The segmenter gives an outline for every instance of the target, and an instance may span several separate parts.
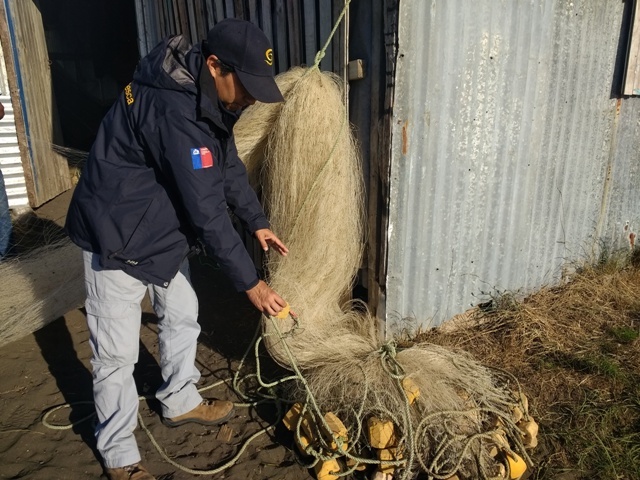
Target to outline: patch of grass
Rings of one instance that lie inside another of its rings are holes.
[[[640,255],[637,250],[616,252],[604,251],[595,264],[573,267],[574,272],[564,285],[543,288],[523,299],[506,291],[490,297],[490,301],[476,310],[475,321],[468,321],[459,329],[436,329],[422,333],[418,341],[426,341],[467,350],[485,364],[509,371],[518,379],[530,402],[530,411],[540,426],[539,447],[530,453],[535,463],[529,477],[541,480],[571,479],[640,480],[640,285]]]
[[[558,352],[547,362],[554,363],[560,367],[574,370],[579,373],[587,373],[604,376],[613,379],[620,380],[624,378],[624,372],[614,359],[602,354],[577,355],[566,352]]]
[[[573,417],[568,427],[560,431],[559,435],[567,449],[574,452],[571,459],[579,471],[584,473],[586,478],[607,480],[614,479],[640,479],[640,435],[636,432],[634,423],[639,419],[639,412],[637,407],[626,403],[613,403],[604,399],[593,399],[580,405],[571,407],[573,411]]]
[[[619,327],[611,327],[608,331],[615,340],[620,343],[627,344],[632,342],[637,339],[640,335],[638,329],[625,326],[621,326]]]

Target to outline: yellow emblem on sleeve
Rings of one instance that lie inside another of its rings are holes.
[[[132,105],[130,104],[134,103],[134,99],[132,91],[131,83],[124,88],[125,97],[127,105]]]

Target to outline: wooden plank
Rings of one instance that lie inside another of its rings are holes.
[[[215,5],[213,0],[205,0],[206,18],[207,23],[206,27],[207,33],[215,24]]]
[[[274,30],[275,42],[274,49],[276,53],[277,73],[287,71],[291,64],[289,58],[289,54],[287,46],[287,20],[285,0],[275,0],[275,19]]]
[[[320,33],[319,46],[318,50],[323,47],[329,37],[331,31],[333,26],[332,4],[332,0],[320,0],[319,17],[319,29]],[[328,46],[323,59],[320,65],[321,69],[325,71],[333,71],[333,41]]]
[[[335,31],[332,42],[333,47],[332,70],[335,74],[339,72],[339,66],[341,62],[341,43],[340,39],[341,33],[341,28],[339,28]],[[343,6],[343,0],[333,0],[332,4],[332,27],[337,20]]]
[[[257,0],[247,0],[247,12],[248,18],[246,19],[260,28],[260,21],[258,9]]]
[[[164,4],[164,14],[167,24],[167,36],[176,34],[176,19],[173,13],[173,0],[163,0]]]
[[[198,41],[198,30],[196,18],[195,0],[186,0],[186,9],[188,20],[189,35],[187,36],[192,44],[196,44]]]
[[[234,0],[225,0],[225,17],[223,18],[233,18],[235,17],[235,13]]]
[[[301,37],[299,0],[287,0],[287,16],[289,56],[290,66],[299,66],[302,62],[302,50]]]
[[[313,65],[315,61],[315,55],[322,48],[318,46],[316,19],[316,4],[315,0],[304,0],[303,5],[303,20],[304,30],[303,34],[304,42],[304,62],[308,65]]]
[[[172,0],[173,4],[174,28],[174,33],[177,34],[181,33],[181,29],[179,5],[178,5],[181,0]]]
[[[7,49],[14,47],[14,53],[17,57],[18,68],[15,72],[15,78],[21,84],[13,103],[20,97],[23,107],[23,122],[29,154],[23,161],[30,205],[35,208],[72,187],[71,178],[66,159],[51,148],[53,143],[61,144],[61,135],[56,113],[57,109],[51,87],[51,73],[48,67],[49,61],[41,14],[34,2],[26,2],[18,0],[10,0],[5,3],[7,17],[2,18],[3,23],[6,18],[13,28],[13,35],[9,32],[10,44]],[[14,105],[15,110],[19,110],[18,105]]]
[[[157,24],[158,22],[157,31],[160,38],[164,38],[166,36],[165,19],[164,2],[160,1],[157,6]]]
[[[225,0],[214,0],[214,18],[215,24],[225,18],[225,13],[224,6]]]
[[[147,37],[144,19],[144,5],[142,0],[135,0],[136,18],[137,29],[138,39],[138,46],[140,57],[144,57],[149,51],[147,43]]]
[[[147,52],[153,49],[160,39],[158,28],[156,5],[152,0],[142,0],[142,10],[144,18],[144,27],[146,39],[146,44]]]
[[[189,21],[186,2],[188,0],[177,0],[179,17],[179,22],[178,26],[179,28],[178,33],[184,34],[186,39],[190,39],[189,25]]]
[[[195,0],[196,23],[197,25],[197,33],[196,37],[198,42],[206,38],[206,35],[208,31],[207,24],[206,11],[205,4],[205,0]]]
[[[167,35],[175,35],[177,32],[176,24],[176,20],[174,12],[174,2],[171,0],[164,0],[166,16],[167,20]]]
[[[333,72],[339,75],[341,78],[346,79],[346,50],[345,46],[346,42],[346,34],[348,23],[348,15],[345,15],[335,33],[333,39],[333,57],[332,61],[333,65]],[[345,4],[345,0],[333,0],[333,17],[332,28],[336,21],[337,22]]]
[[[350,81],[363,79],[365,76],[364,65],[364,61],[361,59],[354,59],[356,60],[349,61],[347,69],[348,71],[348,80]]]
[[[244,6],[244,1],[242,0],[234,0],[235,18],[244,19],[244,20],[248,20],[246,17],[246,13]]]
[[[384,296],[386,291],[387,257],[387,233],[389,218],[388,210],[390,190],[390,164],[391,130],[397,48],[399,0],[383,0],[383,13],[378,14],[383,27],[374,26],[374,38],[380,38],[379,43],[374,40],[374,44],[384,45],[385,61],[384,70],[372,84],[372,98],[384,97],[383,109],[372,110],[371,151],[375,158],[371,163],[368,214],[369,235],[368,254],[368,288],[369,296],[368,303],[375,315],[386,315],[384,308]],[[380,324],[382,339],[386,329]],[[373,58],[379,58],[375,49]]]
[[[623,95],[640,95],[640,8],[639,6],[640,0],[635,0],[633,5],[632,24],[629,35],[630,35],[625,72],[625,77],[623,89]]]
[[[261,17],[262,19],[261,24],[261,28],[269,40],[275,51],[275,48],[273,35],[272,12],[272,7],[271,0],[262,0],[261,5]],[[280,54],[276,51],[275,53],[276,57]]]

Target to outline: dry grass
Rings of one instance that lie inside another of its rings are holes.
[[[548,479],[640,479],[640,310],[640,277],[639,254],[621,254],[609,257],[594,266],[582,267],[564,286],[544,288],[520,301],[509,294],[499,295],[472,313],[461,328],[440,328],[418,335],[415,341],[427,341],[468,351],[485,364],[503,369],[517,376],[530,399],[532,415],[540,422],[541,443],[533,455],[536,466],[531,478]]]

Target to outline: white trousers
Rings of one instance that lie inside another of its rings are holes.
[[[84,251],[84,261],[87,298],[85,305],[92,349],[93,385],[94,401],[98,419],[96,430],[97,447],[107,468],[115,468],[137,463],[141,459],[133,432],[137,424],[138,396],[133,377],[134,366],[138,361],[141,320],[141,301],[148,290],[158,319],[160,362],[161,372],[164,382],[156,393],[165,417],[179,416],[195,408],[203,400],[195,386],[201,375],[195,365],[196,348],[200,327],[197,321],[198,305],[196,294],[191,285],[188,260],[183,261],[179,271],[165,289],[138,280],[119,270],[103,270],[99,264],[99,255]]]

